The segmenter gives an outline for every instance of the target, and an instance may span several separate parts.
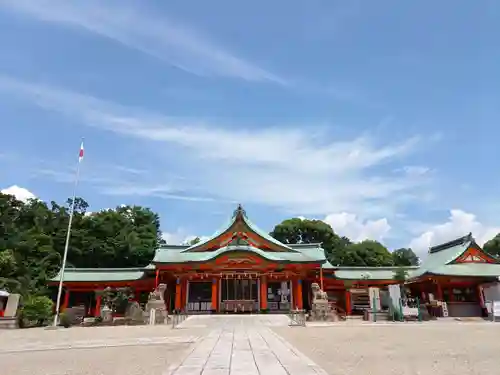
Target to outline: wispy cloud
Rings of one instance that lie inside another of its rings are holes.
[[[155,184],[154,179],[146,178],[146,171],[112,165],[94,165],[88,166],[86,160],[85,165],[87,170],[80,176],[81,183],[97,186],[101,194],[111,196],[142,196],[155,197],[172,200],[177,200],[199,202],[213,202],[217,200],[212,197],[199,195],[187,195],[182,187],[175,182],[179,179],[171,176],[162,175],[162,180],[167,180],[169,183]],[[74,184],[75,172],[63,167],[57,169],[38,166],[33,172],[33,177],[48,179],[61,183]],[[139,183],[137,181],[137,174],[143,176]],[[156,176],[156,171],[151,171],[152,176]]]
[[[419,256],[424,257],[430,246],[434,246],[457,238],[471,232],[479,244],[482,245],[487,241],[491,239],[500,232],[500,226],[494,226],[486,224],[478,219],[476,215],[459,209],[451,209],[447,222],[435,224],[421,223],[419,228],[420,235],[412,239],[408,246],[415,250]]]
[[[201,76],[219,76],[235,78],[256,82],[271,82],[287,86],[287,80],[236,55],[213,42],[203,34],[175,20],[154,15],[142,8],[132,6],[123,2],[86,0],[82,1],[46,0],[6,0],[0,2],[0,9],[11,11],[29,16],[41,21],[66,27],[79,28],[155,57],[189,73]]]
[[[419,147],[419,138],[411,138],[395,144],[386,144],[378,142],[367,135],[350,140],[332,140],[332,135],[326,129],[314,127],[242,127],[238,124],[211,123],[199,120],[171,117],[126,107],[58,88],[9,80],[0,78],[0,90],[8,90],[10,95],[17,95],[41,107],[67,116],[68,123],[81,123],[100,130],[139,139],[152,145],[145,150],[148,159],[155,158],[156,163],[153,168],[154,182],[127,180],[125,189],[127,194],[147,194],[204,197],[232,201],[259,203],[279,207],[295,213],[315,215],[336,212],[356,212],[361,220],[366,216],[381,215],[388,216],[411,197],[416,200],[424,191],[422,185],[426,180],[426,174],[393,172],[404,167],[404,158]],[[172,179],[166,174],[163,163],[170,162],[170,173],[183,176],[172,185]]]

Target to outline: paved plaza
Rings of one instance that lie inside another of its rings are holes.
[[[0,359],[3,374],[10,375],[123,375],[146,374],[150,375],[215,374],[264,374],[279,375],[283,374],[386,375],[432,374],[441,375],[488,375],[497,372],[500,343],[500,324],[485,322],[466,323],[450,322],[372,324],[354,323],[340,323],[327,327],[289,327],[287,316],[270,315],[224,316],[192,316],[175,329],[168,326],[112,327],[76,328],[53,330],[35,329],[0,331]]]
[[[283,329],[275,326],[274,330],[332,375],[488,375],[500,373],[499,367],[500,361],[498,354],[500,350],[500,323],[482,322],[461,323],[450,320],[446,322],[405,323],[385,323],[367,324],[362,322],[344,325],[338,324],[332,327],[314,327],[303,329]]]

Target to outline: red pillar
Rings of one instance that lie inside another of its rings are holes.
[[[182,293],[181,308],[183,309],[187,307],[188,301],[188,280],[186,279],[184,280],[183,280],[181,285],[182,287]]]
[[[267,280],[266,276],[261,276],[260,285],[260,304],[261,309],[267,309]]]
[[[345,291],[345,302],[346,306],[345,307],[346,315],[350,315],[352,313],[351,304],[351,293],[347,288]]]
[[[180,310],[181,308],[181,282],[179,278],[178,278],[176,282],[175,301],[175,308],[176,310]]]
[[[95,308],[94,317],[96,317],[100,316],[101,305],[102,297],[101,295],[98,295],[96,299],[96,304]]]
[[[211,309],[217,312],[218,308],[217,308],[218,303],[217,302],[218,298],[217,291],[217,281],[218,281],[215,277],[212,281],[212,287],[211,304]]]
[[[320,270],[320,286],[321,290],[324,290],[323,275],[323,269],[321,265]]]
[[[65,290],[65,291],[63,304],[61,308],[61,311],[63,311],[67,308],[68,308],[69,303],[70,291],[67,287]]]
[[[295,283],[295,305],[297,309],[303,309],[303,305],[302,286],[302,281],[301,279],[297,279]]]

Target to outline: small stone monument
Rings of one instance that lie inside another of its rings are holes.
[[[311,287],[313,295],[312,305],[310,319],[312,321],[333,321],[337,320],[337,316],[329,304],[328,301],[327,293],[321,290],[318,283],[312,283]]]
[[[381,311],[381,309],[380,288],[375,287],[371,287],[367,290],[369,290],[370,304],[370,309],[373,311]]]
[[[101,310],[100,316],[101,316],[103,322],[105,323],[109,323],[113,322],[113,314],[112,310],[109,306],[105,305]]]
[[[161,324],[165,323],[168,319],[168,315],[164,299],[164,294],[167,288],[166,284],[159,284],[155,290],[149,294],[148,303],[147,301],[145,316],[147,322],[151,314],[151,310],[155,308],[155,315],[154,324]]]
[[[9,318],[11,318],[16,317],[20,301],[20,295],[18,294],[10,294],[8,297],[6,307],[4,313],[4,317]]]
[[[20,298],[20,294],[9,294],[5,291],[3,294],[7,299],[6,307],[4,312],[4,316],[0,318],[0,329],[5,328],[17,328],[18,324],[18,320],[16,318],[19,306]],[[4,303],[1,300],[0,303]]]

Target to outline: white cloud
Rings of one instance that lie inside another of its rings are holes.
[[[335,232],[341,236],[345,236],[356,242],[368,239],[382,241],[387,235],[391,228],[386,218],[382,218],[377,220],[363,220],[359,218],[354,214],[344,212],[340,213],[327,215],[323,221],[331,225]]]
[[[418,147],[419,138],[412,138],[393,144],[382,143],[366,135],[348,140],[333,140],[327,129],[312,126],[252,126],[244,127],[238,124],[223,124],[185,118],[176,118],[124,107],[72,92],[52,87],[21,82],[0,77],[0,89],[29,101],[42,108],[60,113],[67,117],[69,124],[88,126],[145,142],[142,149],[147,155],[149,174],[155,178],[153,182],[135,177],[125,183],[117,179],[112,186],[108,174],[92,180],[110,193],[122,191],[129,195],[152,194],[170,199],[177,196],[207,197],[211,199],[270,205],[293,212],[300,212],[306,215],[324,215],[334,212],[354,212],[363,218],[388,217],[402,204],[420,197],[425,191],[426,176],[394,172],[394,168]],[[386,226],[383,222],[368,222],[361,225],[379,229],[381,234]],[[127,159],[126,149],[116,148],[115,154],[123,159]],[[182,176],[176,179],[171,178],[172,174]]]
[[[239,57],[209,41],[204,32],[198,32],[186,26],[165,17],[160,18],[138,7],[133,7],[123,2],[85,0],[81,1],[47,0],[7,0],[0,3],[1,8],[23,14],[45,22],[68,27],[79,28],[114,41],[165,61],[174,66],[190,73],[202,76],[223,76],[243,79],[249,81],[268,81],[284,85],[288,84],[284,79]]]
[[[417,176],[424,175],[430,172],[430,168],[422,166],[406,166],[402,168],[402,170],[403,172],[409,174],[407,175],[412,175]]]
[[[180,228],[173,232],[162,232],[162,237],[166,242],[169,245],[183,245],[187,244],[192,240],[197,237],[199,237],[202,241],[208,238],[207,236],[198,236],[191,234],[187,234],[185,230],[181,228]]]
[[[425,255],[428,251],[429,247],[443,243],[465,235],[471,232],[479,245],[483,245],[487,241],[494,237],[498,233],[500,233],[500,227],[490,226],[480,222],[474,214],[465,212],[458,209],[450,210],[450,216],[447,222],[439,224],[431,225],[420,235],[412,240],[409,245],[419,256]]]
[[[33,193],[26,189],[22,187],[17,186],[16,184],[5,189],[1,189],[1,193],[14,196],[20,201],[26,202],[27,200],[31,199],[35,199],[36,197]]]

